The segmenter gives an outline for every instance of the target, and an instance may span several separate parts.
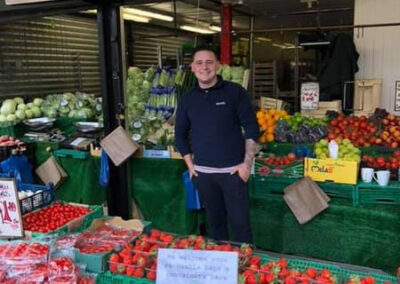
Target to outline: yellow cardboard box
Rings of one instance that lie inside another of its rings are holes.
[[[309,176],[312,180],[317,181],[331,181],[336,183],[353,184],[357,183],[359,163],[354,161],[345,161],[329,159],[319,159],[305,158],[304,165],[304,176]]]

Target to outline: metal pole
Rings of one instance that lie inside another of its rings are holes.
[[[294,103],[294,111],[299,111],[299,67],[299,34],[297,34],[295,38],[295,60],[294,79],[295,96]]]
[[[250,33],[249,48],[249,63],[250,77],[249,81],[251,81],[253,77],[253,70],[254,60],[253,56],[254,50],[254,32]],[[250,30],[253,31],[254,27],[254,22],[255,18],[256,17],[252,16],[250,18]],[[252,100],[253,98],[254,100],[253,87],[251,83],[249,87],[249,92]]]
[[[157,53],[158,65],[161,69],[162,67],[162,47],[163,46],[159,45],[157,47]]]
[[[103,102],[104,124],[105,135],[107,135],[120,125],[125,127],[124,113],[124,109],[125,67],[124,36],[124,24],[122,15],[119,6],[113,6],[110,2],[104,1],[97,6],[97,20],[99,35],[99,52]],[[129,168],[128,161],[117,167],[110,161],[110,182],[107,191],[107,199],[109,215],[113,215],[120,216],[125,219],[131,218],[132,204],[130,191]]]

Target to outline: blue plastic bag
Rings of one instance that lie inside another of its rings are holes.
[[[101,152],[101,161],[99,179],[99,183],[101,187],[107,187],[109,183],[110,177],[109,169],[109,165],[107,153],[103,150]]]
[[[5,173],[9,174],[15,177],[17,184],[22,183],[33,184],[32,166],[29,162],[26,156],[20,155],[11,155],[8,159],[3,161],[0,164],[1,170],[4,174]]]
[[[199,210],[203,208],[202,207],[198,192],[191,181],[189,171],[185,171],[182,175],[182,177],[184,185],[186,192],[186,209],[189,211]]]

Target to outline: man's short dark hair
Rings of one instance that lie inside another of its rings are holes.
[[[195,48],[192,54],[192,59],[194,59],[196,53],[200,51],[208,51],[213,53],[214,54],[216,59],[218,60],[218,55],[215,49],[209,46],[200,46]]]

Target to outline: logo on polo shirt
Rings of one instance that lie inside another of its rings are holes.
[[[220,101],[222,102],[216,102],[216,106],[226,105],[226,102],[224,101]]]

